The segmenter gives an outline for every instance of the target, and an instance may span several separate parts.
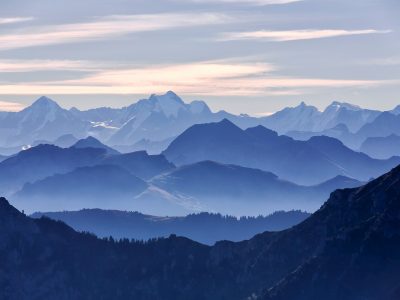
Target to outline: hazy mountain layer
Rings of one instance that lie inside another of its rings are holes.
[[[305,185],[312,185],[332,178],[339,175],[356,178],[361,181],[365,181],[384,173],[400,163],[400,158],[396,158],[386,161],[372,159],[361,153],[355,152],[346,147],[338,140],[321,137],[315,137],[306,142],[300,141],[295,141],[288,137],[280,136],[261,126],[244,131],[226,119],[218,123],[214,123],[195,125],[176,138],[163,153],[168,159],[177,165],[187,164],[204,160],[211,160],[265,170],[276,174],[279,178]]]
[[[237,216],[242,214],[249,215],[267,214],[277,210],[299,209],[309,211],[316,211],[335,189],[361,186],[362,182],[344,177],[336,178],[322,184],[310,187],[302,186],[280,179],[274,174],[256,169],[247,168],[234,165],[227,165],[211,161],[204,161],[197,163],[182,166],[172,171],[153,178],[150,183],[176,197],[193,197],[210,210],[227,214],[232,214]]]
[[[39,210],[43,211],[72,210],[87,208],[96,208],[141,211],[147,214],[169,216],[180,216],[199,211],[219,212],[223,214],[239,216],[244,214],[251,216],[266,215],[278,210],[286,210],[299,209],[309,211],[315,211],[320,207],[332,191],[339,188],[349,188],[363,185],[359,181],[344,177],[338,177],[315,186],[308,187],[295,184],[291,182],[279,179],[274,174],[260,170],[208,161],[201,162],[181,167],[177,169],[159,170],[164,174],[154,177],[148,184],[128,172],[123,163],[119,166],[115,166],[115,161],[108,161],[114,165],[99,165],[92,167],[79,168],[66,174],[57,174],[24,186],[12,199],[12,203],[20,209],[31,212]],[[162,156],[145,156],[135,155],[140,153],[125,154],[130,162],[134,162],[135,158],[142,163],[143,168],[150,167],[152,158],[158,167],[163,165],[158,161],[166,158]],[[122,156],[110,156],[118,159]],[[136,171],[141,169],[136,166]]]
[[[122,153],[129,153],[139,151],[145,151],[149,154],[159,154],[163,151],[167,149],[167,148],[170,144],[176,137],[171,137],[161,141],[154,141],[146,139],[143,138],[143,139],[131,145],[115,145],[112,147]]]
[[[290,212],[279,211],[267,216],[249,217],[241,217],[239,220],[237,217],[206,213],[193,214],[183,217],[162,217],[147,215],[136,212],[119,211],[115,210],[86,209],[78,211],[51,212],[43,213],[35,213],[30,217],[35,218],[39,218],[44,215],[55,220],[60,220],[65,222],[74,229],[78,231],[89,231],[94,233],[100,237],[126,238],[138,240],[147,240],[154,237],[168,237],[172,234],[177,234],[205,244],[212,245],[221,240],[240,241],[250,238],[259,233],[266,231],[277,231],[289,228],[301,222],[309,216],[309,213],[298,211],[288,211]]]
[[[15,192],[22,187],[24,183],[40,180],[57,173],[66,173],[74,170],[78,167],[91,165],[97,161],[106,151],[99,148],[81,148],[83,149],[71,148],[64,149],[53,145],[41,145],[19,152],[17,155],[7,159],[0,163],[0,190],[3,195],[7,195]]]
[[[20,191],[13,197],[13,201],[17,206],[27,210],[48,208],[52,210],[60,210],[79,209],[83,207],[104,207],[109,208],[121,206],[123,202],[130,201],[136,196],[143,192],[149,186],[146,182],[132,174],[122,167],[114,165],[99,165],[92,167],[80,167],[66,174],[56,174],[34,183],[26,183]]]
[[[149,155],[144,150],[135,152],[118,155],[107,154],[100,157],[96,164],[109,164],[121,166],[133,174],[146,180],[150,179],[157,175],[170,171],[176,168],[174,164],[170,163],[165,157],[164,155]]]
[[[18,212],[3,197],[0,201],[0,256],[6,258],[1,260],[0,299],[86,299],[103,297],[109,299],[223,299],[240,299],[251,298],[292,300],[337,299],[399,299],[398,279],[400,275],[400,190],[399,186],[400,168],[397,168],[360,188],[335,191],[323,207],[300,224],[281,232],[264,232],[247,241],[237,243],[221,241],[211,248],[174,235],[167,239],[153,239],[146,243],[124,240],[117,242],[112,238],[100,240],[90,234],[77,233],[63,223],[45,219],[32,219]]]
[[[373,137],[367,138],[365,142],[361,146],[360,150],[370,156],[379,159],[387,159],[393,156],[400,156],[400,137],[394,134],[389,135],[391,136],[383,137]]]
[[[185,103],[174,93],[170,91],[164,95],[152,95],[147,99],[143,99],[126,107],[115,109],[103,107],[82,111],[72,108],[68,111],[60,107],[53,101],[45,97],[39,99],[29,107],[18,113],[2,112],[0,120],[0,138],[3,142],[0,146],[9,147],[31,145],[35,140],[52,141],[65,134],[72,134],[81,139],[90,135],[109,145],[118,145],[122,146],[131,145],[144,139],[152,141],[162,141],[180,134],[192,125],[213,122],[218,122],[226,118],[242,129],[262,125],[283,134],[289,131],[298,131],[321,132],[333,128],[339,124],[344,124],[352,132],[358,131],[362,126],[375,120],[381,112],[363,109],[357,106],[346,103],[334,102],[321,113],[314,107],[302,103],[298,106],[293,108],[286,108],[270,116],[258,118],[251,117],[245,114],[235,115],[222,111],[213,113],[204,101],[194,101],[189,104]],[[356,150],[366,137],[361,137],[356,142],[357,146],[348,145]],[[141,149],[134,150],[148,150],[141,145]],[[391,112],[395,114],[396,109]]]
[[[100,141],[95,138],[91,136],[90,136],[85,139],[82,139],[78,141],[73,145],[70,147],[81,148],[86,148],[90,147],[95,148],[101,148],[106,150],[108,154],[114,154],[116,155],[121,154],[118,151],[101,143]]]

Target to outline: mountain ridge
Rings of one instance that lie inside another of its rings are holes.
[[[110,299],[134,297],[138,299],[157,299],[161,296],[173,299],[221,299],[221,295],[229,299],[244,299],[248,297],[264,299],[306,300],[321,299],[372,299],[398,299],[400,292],[397,288],[400,269],[400,187],[400,167],[397,167],[362,187],[335,191],[321,208],[300,224],[279,232],[265,232],[238,243],[222,241],[210,247],[173,235],[166,239],[151,239],[147,243],[122,239],[116,242],[113,237],[101,240],[88,233],[77,233],[65,224],[45,218],[31,219],[18,212],[4,198],[0,199],[0,210],[1,254],[13,258],[1,265],[9,288],[0,290],[0,297],[12,299],[22,299],[25,293],[43,299],[66,298],[70,299],[91,298],[101,295]],[[21,278],[21,272],[12,272],[17,267],[35,283],[31,284]],[[34,261],[36,268],[29,268]],[[57,261],[57,268],[50,268]]]

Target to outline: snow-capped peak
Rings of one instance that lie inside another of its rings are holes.
[[[37,100],[29,107],[28,107],[20,112],[24,116],[22,120],[23,121],[27,120],[29,118],[34,120],[42,118],[44,119],[44,122],[49,121],[51,122],[55,120],[56,116],[56,112],[63,109],[57,104],[57,103],[49,98],[43,96]]]
[[[170,91],[163,95],[159,96],[154,94],[149,98],[149,101],[153,100],[157,100],[160,105],[160,107],[163,112],[168,118],[172,115],[172,116],[177,117],[178,115],[178,111],[182,108],[186,110],[188,105],[183,102],[181,98],[171,91]]]
[[[194,101],[193,101],[188,105],[190,105],[190,109],[193,114],[199,114],[205,112],[211,112],[209,108],[205,102],[204,101],[196,100]]]
[[[54,105],[58,106],[58,104],[56,102],[45,96],[43,96],[41,97],[32,104],[32,107],[37,106],[50,105]]]

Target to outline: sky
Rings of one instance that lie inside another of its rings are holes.
[[[322,110],[333,101],[347,102],[371,109],[390,110],[400,103],[400,0],[149,0],[15,0],[0,2],[0,110],[17,111],[29,105],[42,95],[46,95],[68,109],[74,106],[81,110],[99,107],[123,107],[154,94],[164,94],[171,89],[186,102],[203,99],[213,111],[225,110],[233,114],[246,113],[252,116],[267,115],[289,106],[296,106],[303,101]]]

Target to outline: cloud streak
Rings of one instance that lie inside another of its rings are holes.
[[[111,63],[80,60],[82,61],[64,60],[21,60],[15,59],[13,60],[0,60],[0,73],[26,72],[45,71],[82,71],[80,72],[90,71],[101,70],[109,68],[116,68],[117,66],[126,67],[127,63]]]
[[[4,112],[5,111],[12,111],[14,112],[19,111],[25,108],[26,106],[22,104],[9,102],[0,101],[0,111]]]
[[[24,18],[0,18],[0,24],[14,23],[25,22],[30,21],[34,19],[33,17],[28,17]]]
[[[4,50],[27,47],[71,43],[94,41],[104,39],[111,39],[132,33],[152,31],[172,29],[181,27],[200,26],[220,24],[232,22],[232,18],[222,14],[202,13],[198,14],[190,13],[182,13],[180,14],[163,14],[141,15],[131,15],[127,16],[121,15],[104,17],[100,18],[93,22],[83,23],[65,24],[61,25],[33,27],[16,30],[10,33],[0,35],[0,50]]]
[[[191,2],[204,3],[242,3],[246,4],[263,6],[264,5],[284,4],[303,1],[304,0],[191,0]]]
[[[384,31],[372,30],[360,30],[356,31],[340,30],[293,30],[291,31],[264,31],[242,32],[225,33],[222,38],[218,39],[221,41],[246,40],[254,40],[267,41],[278,42],[298,40],[313,39],[325,38],[343,36],[366,34],[379,33],[387,33],[391,30]]]
[[[100,70],[92,72],[83,79],[33,83],[7,84],[0,85],[0,94],[15,95],[50,94],[143,94],[162,93],[168,90],[172,90],[178,93],[186,95],[242,96],[295,95],[305,93],[308,88],[341,88],[345,87],[360,88],[379,86],[396,83],[392,81],[342,80],[285,77],[271,75],[277,69],[269,64],[261,63],[224,63],[216,61],[199,63],[192,63],[177,65],[159,65],[147,67],[115,70]],[[68,63],[73,66],[73,62]]]

